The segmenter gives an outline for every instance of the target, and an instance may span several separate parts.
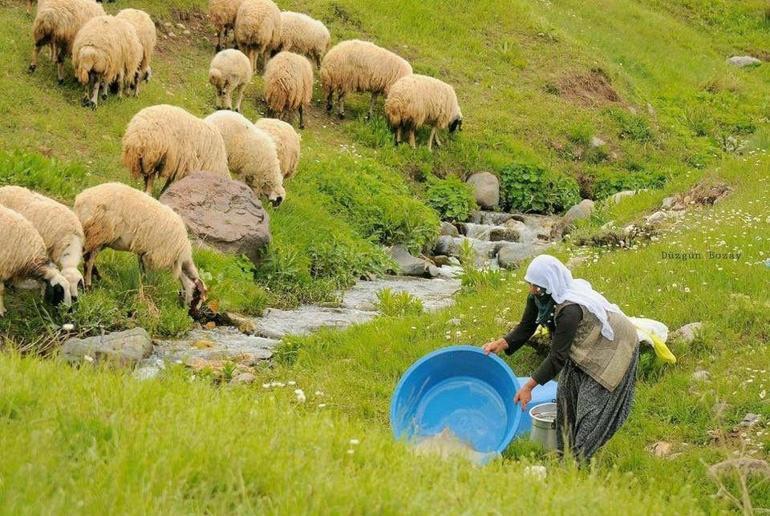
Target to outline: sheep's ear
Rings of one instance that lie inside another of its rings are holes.
[[[56,285],[46,284],[44,299],[46,303],[56,306],[63,302],[65,297],[64,289],[62,285]]]

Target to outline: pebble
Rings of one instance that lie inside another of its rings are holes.
[[[697,370],[692,374],[692,378],[697,381],[708,381],[710,378],[710,374],[708,371],[704,370]]]

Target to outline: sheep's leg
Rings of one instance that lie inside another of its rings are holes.
[[[92,286],[92,280],[95,274],[98,278],[98,272],[96,271],[95,262],[100,249],[96,248],[89,252],[84,253],[84,285],[86,290],[90,290]]]
[[[155,177],[154,173],[150,175],[146,175],[144,178],[145,184],[145,190],[144,190],[148,195],[152,195],[153,189],[153,184]]]
[[[344,99],[345,95],[344,91],[341,91],[338,95],[338,115],[340,119],[344,119],[345,115],[345,110]]]
[[[395,131],[395,145],[397,146],[401,144],[402,140],[402,125],[399,124],[396,128]]]
[[[416,130],[414,127],[410,127],[409,130],[409,144],[413,149],[416,148]]]
[[[137,255],[138,259],[139,268],[141,281],[145,281],[146,279],[146,266],[144,262],[144,254],[139,254],[141,255]]]
[[[101,84],[101,81],[97,79],[93,80],[94,84],[92,88],[92,94],[90,99],[91,107],[96,108],[98,101]]]
[[[241,84],[237,89],[237,95],[238,99],[237,100],[236,111],[240,113],[241,111],[241,105],[245,94],[246,86],[245,84]]]
[[[199,273],[192,259],[190,259],[182,263],[180,278],[182,284],[185,292],[185,303],[189,307],[191,314],[195,317],[199,306],[206,301],[207,295],[206,288],[199,276]]]
[[[4,316],[6,312],[6,310],[4,306],[4,301],[3,297],[4,297],[5,286],[3,282],[0,282],[0,317]]]
[[[217,30],[217,42],[216,47],[215,49],[217,53],[221,51],[222,49],[222,40],[223,32],[227,29]]]
[[[29,73],[33,73],[37,67],[37,62],[40,49],[43,45],[38,42],[36,42],[33,49],[32,57],[31,62],[28,68]]]
[[[233,106],[232,105],[232,92],[230,87],[228,86],[226,90],[225,89],[224,102],[224,107],[228,109],[228,110],[232,110]]]
[[[435,135],[434,140],[435,144],[437,147],[441,147],[442,145],[442,143],[439,138],[438,132],[436,132]]]
[[[432,151],[433,144],[434,140],[436,137],[436,127],[432,127],[428,142],[428,151]]]
[[[122,98],[126,84],[125,81],[125,75],[122,73],[118,75],[117,81],[118,87],[117,94],[118,98]]]
[[[65,54],[64,49],[60,47],[57,52],[56,62],[57,64],[57,76],[59,85],[64,83],[64,64]]]
[[[333,101],[334,91],[333,89],[329,89],[325,94],[326,94],[326,110],[328,114],[331,114],[333,110]]]
[[[369,110],[366,117],[366,120],[370,120],[372,118],[376,105],[378,95],[377,93],[373,93],[371,97]]]
[[[304,109],[302,105],[300,105],[298,109],[299,115],[299,126],[300,130],[305,128],[304,121]]]

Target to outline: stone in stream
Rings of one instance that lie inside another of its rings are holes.
[[[226,327],[218,327],[212,330],[194,330],[188,333],[184,338],[177,340],[164,340],[156,342],[156,355],[168,360],[188,363],[194,359],[209,361],[230,361],[252,365],[262,360],[270,359],[273,354],[273,348],[278,344],[278,340],[255,336],[245,335],[234,328]]]
[[[459,280],[439,278],[431,280],[424,280],[416,278],[402,277],[387,277],[378,281],[372,282],[360,282],[343,294],[342,306],[347,309],[360,311],[365,313],[376,311],[377,293],[386,288],[396,292],[406,292],[416,298],[420,299],[426,311],[433,311],[450,306],[453,302],[453,295],[460,290],[461,284]]]
[[[428,277],[434,277],[438,276],[438,269],[427,261],[416,257],[410,254],[407,248],[402,245],[395,245],[390,248],[390,255],[398,266],[398,273],[405,276]]]
[[[473,187],[476,201],[479,206],[483,209],[491,210],[498,206],[500,197],[500,188],[499,179],[494,174],[487,172],[482,172],[471,175],[466,182]]]
[[[268,216],[260,201],[251,189],[246,184],[228,178],[202,172],[198,172],[173,183],[159,200],[170,207],[182,217],[192,237],[200,244],[212,247],[227,253],[244,254],[255,264],[259,263],[263,251],[271,240]]]
[[[489,232],[489,241],[497,241],[518,242],[520,239],[520,235],[518,231],[512,227],[505,225],[507,226],[500,226],[492,228]]]
[[[565,214],[562,220],[562,225],[565,227],[569,227],[577,221],[580,220],[588,219],[593,212],[594,206],[594,201],[587,199],[583,199],[581,202],[571,207]]]
[[[477,224],[490,225],[495,226],[504,224],[507,221],[516,217],[518,215],[504,212],[484,211],[473,211],[469,218],[469,222]]]
[[[751,56],[733,56],[727,59],[727,63],[740,68],[752,66],[759,66],[762,62],[761,60],[755,57]]]
[[[518,268],[521,262],[539,253],[534,247],[516,243],[507,243],[499,249],[497,256],[497,262],[500,267],[506,269],[514,269]]]
[[[60,358],[70,363],[99,363],[103,362],[121,366],[133,366],[143,359],[149,357],[153,349],[152,341],[148,333],[143,328],[134,328],[134,329],[87,338],[70,338],[61,346]]]
[[[450,236],[455,237],[459,236],[459,232],[456,226],[451,223],[446,221],[442,221],[440,225],[440,235],[446,235]]]
[[[279,340],[288,335],[306,335],[323,328],[342,328],[356,324],[366,323],[378,315],[376,312],[346,308],[334,308],[311,305],[304,305],[292,310],[270,309],[266,310],[262,318],[256,319],[257,325],[257,334],[270,339]]]

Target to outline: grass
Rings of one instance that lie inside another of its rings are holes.
[[[734,194],[713,208],[694,210],[647,245],[624,250],[556,248],[559,257],[588,256],[577,271],[631,314],[652,317],[675,327],[697,319],[706,322],[705,334],[691,346],[674,345],[678,365],[666,368],[645,356],[632,417],[586,471],[560,464],[520,441],[501,460],[485,468],[415,457],[389,436],[387,402],[398,377],[415,358],[446,343],[480,343],[500,335],[515,322],[525,300],[521,272],[478,272],[465,260],[464,290],[454,308],[426,315],[410,300],[384,294],[379,301],[383,316],[366,325],[286,340],[273,366],[260,371],[255,386],[216,387],[206,378],[174,366],[158,380],[138,382],[122,371],[65,367],[58,362],[9,352],[0,356],[0,511],[9,513],[286,512],[364,513],[500,512],[501,508],[554,513],[703,513],[770,508],[769,482],[750,478],[742,508],[719,496],[706,467],[736,453],[765,457],[770,453],[767,365],[770,361],[767,290],[769,164],[767,65],[739,71],[724,63],[728,55],[766,52],[768,20],[764,1],[646,0],[536,2],[481,0],[468,4],[387,0],[281,1],[281,8],[308,12],[328,24],[336,40],[361,36],[398,51],[420,71],[454,83],[465,115],[464,131],[435,153],[393,146],[382,116],[366,123],[367,96],[352,96],[346,122],[326,118],[316,97],[303,137],[303,158],[283,206],[270,212],[273,241],[260,267],[212,251],[196,251],[196,258],[219,309],[258,314],[266,306],[330,300],[336,289],[392,266],[380,245],[402,243],[417,251],[434,237],[439,218],[430,205],[432,177],[447,178],[455,199],[438,209],[464,216],[468,204],[455,180],[476,171],[537,170],[560,181],[546,191],[570,199],[576,181],[583,195],[603,197],[625,188],[652,187],[618,204],[604,203],[595,217],[578,230],[589,234],[610,220],[621,226],[654,209],[663,197],[685,190],[705,176],[730,183]],[[200,116],[211,112],[214,95],[204,78],[213,48],[203,0],[136,0],[130,6],[147,9],[160,23],[161,35],[152,81],[137,99],[110,99],[95,112],[80,107],[81,90],[71,79],[61,87],[44,56],[35,75],[27,75],[30,18],[16,0],[0,0],[0,17],[6,28],[0,36],[0,184],[23,184],[69,203],[81,189],[107,180],[132,181],[119,162],[121,136],[128,121],[143,106],[174,103]],[[69,313],[53,311],[28,292],[6,296],[11,313],[0,324],[5,345],[54,355],[62,321],[74,321],[81,335],[141,325],[155,336],[178,336],[193,325],[176,297],[177,286],[165,272],[140,280],[134,257],[105,251],[99,258],[105,280]],[[252,120],[261,114],[259,78],[249,89],[244,113]],[[515,371],[525,375],[540,359],[528,349],[510,360]],[[654,458],[645,448],[660,439],[672,443],[676,456]],[[739,433],[732,431],[748,411],[761,414],[765,423]],[[291,389],[260,387],[273,381],[295,381],[309,399],[300,404]],[[702,251],[703,260],[662,260],[662,251]],[[550,473],[543,483],[523,474],[531,462],[545,463]],[[742,252],[740,260],[708,259],[709,250]],[[528,195],[521,181],[511,181],[511,200]],[[712,379],[704,384],[691,379],[695,369],[708,369]],[[725,487],[740,497],[739,481],[726,480]],[[590,146],[594,135],[607,142],[598,149]]]

